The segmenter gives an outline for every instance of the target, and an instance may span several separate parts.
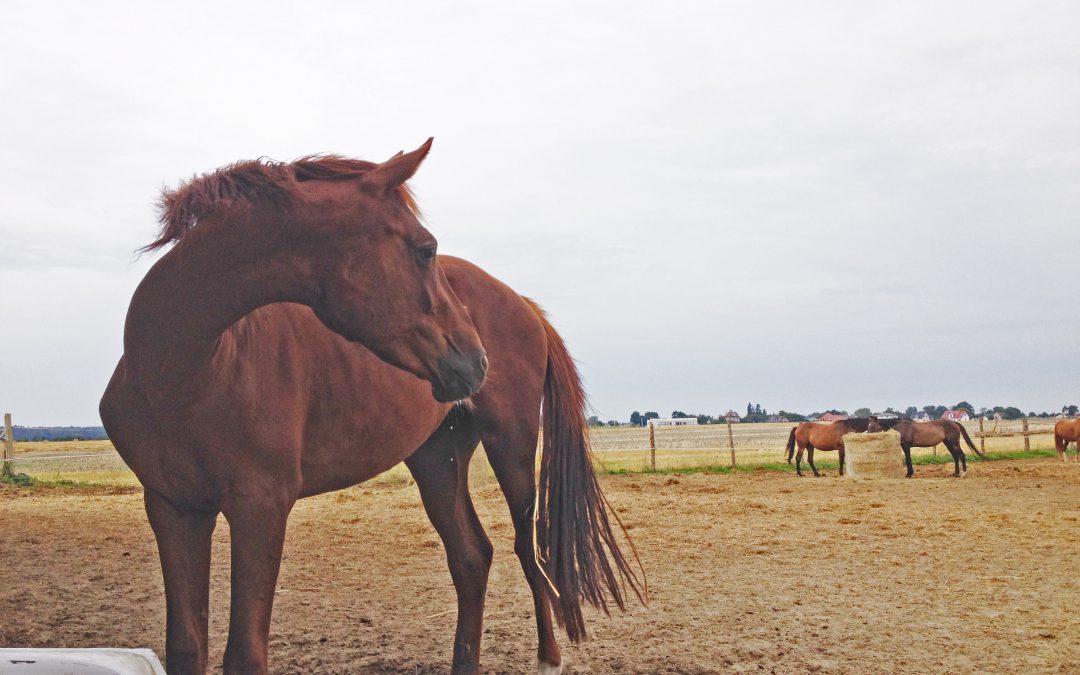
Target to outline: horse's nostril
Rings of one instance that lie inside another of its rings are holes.
[[[488,369],[489,361],[485,353],[484,355],[481,356],[481,369],[484,373]]]

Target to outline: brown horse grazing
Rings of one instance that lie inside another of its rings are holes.
[[[879,420],[871,415],[867,431],[874,432],[891,429],[899,432],[901,445],[904,452],[908,478],[914,476],[910,453],[911,447],[932,447],[938,444],[944,444],[954,459],[954,476],[960,477],[966,476],[966,456],[961,447],[960,442],[961,435],[969,448],[979,456],[985,458],[984,454],[975,446],[963,425],[951,420],[940,419],[927,422],[916,422],[909,418]]]
[[[515,550],[532,591],[539,638],[539,669],[557,673],[562,659],[553,632],[552,614],[575,642],[586,636],[580,601],[622,608],[628,589],[643,598],[644,591],[616,543],[588,452],[583,386],[561,339],[535,305],[467,261],[437,256],[435,239],[420,224],[406,184],[430,149],[430,139],[420,149],[378,164],[330,156],[305,158],[290,164],[245,161],[198,178],[163,197],[162,233],[146,250],[176,245],[151,268],[132,298],[125,328],[124,353],[100,404],[101,417],[116,448],[144,486],[146,512],[158,543],[167,603],[166,654],[169,673],[203,673],[207,666],[210,542],[219,512],[231,527],[231,615],[224,664],[225,673],[266,673],[271,612],[290,509],[301,498],[358,484],[404,460],[415,478],[427,513],[442,540],[459,603],[452,672],[477,673],[484,601],[492,548],[471,502],[467,484],[469,460],[481,440],[504,493],[515,528]],[[544,429],[538,486],[534,474],[541,405]]]
[[[1077,442],[1077,451],[1074,461],[1080,462],[1080,415],[1075,420],[1060,420],[1055,423],[1054,431],[1055,447],[1059,457],[1064,463],[1066,460],[1066,453],[1069,443],[1073,442]]]
[[[824,424],[811,422],[803,422],[791,430],[786,448],[787,463],[791,463],[797,443],[798,453],[796,460],[797,475],[802,476],[801,463],[804,450],[806,450],[808,462],[815,476],[821,476],[814,464],[814,449],[826,451],[837,450],[839,461],[839,475],[844,475],[845,458],[843,440],[844,434],[867,431],[867,418],[853,418]]]

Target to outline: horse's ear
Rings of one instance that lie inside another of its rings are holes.
[[[428,153],[434,138],[430,138],[417,149],[408,153],[399,152],[388,160],[363,173],[363,183],[379,193],[388,194],[413,176]]]

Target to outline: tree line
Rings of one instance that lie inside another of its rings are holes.
[[[1038,412],[1030,411],[1025,414],[1020,408],[1013,406],[976,407],[965,400],[951,406],[940,405],[908,406],[902,410],[888,407],[878,413],[913,418],[924,412],[931,419],[939,419],[949,410],[963,410],[973,419],[980,417],[991,418],[998,416],[1006,420],[1016,420],[1024,417],[1035,418],[1047,418],[1063,415],[1074,417],[1080,412],[1080,407],[1074,404],[1063,405],[1060,410]],[[866,417],[876,412],[867,407],[856,408],[852,413],[841,409],[830,409],[812,412],[806,415],[781,409],[774,413],[770,413],[758,403],[747,403],[746,415],[739,415],[739,421],[744,423],[765,422],[779,418],[792,422],[801,422],[819,418],[828,413],[853,417]],[[715,415],[685,412],[680,410],[673,410],[669,418],[696,418],[698,424],[722,424],[726,422],[725,412]],[[635,426],[645,426],[650,419],[657,419],[662,416],[656,411],[641,412],[636,410],[630,414],[629,424]],[[602,421],[596,415],[587,419],[591,426],[619,426],[626,423],[614,420]]]

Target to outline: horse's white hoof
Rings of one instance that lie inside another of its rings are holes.
[[[538,675],[561,675],[562,671],[562,665],[553,665],[541,662],[538,661]]]

